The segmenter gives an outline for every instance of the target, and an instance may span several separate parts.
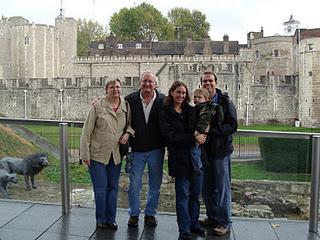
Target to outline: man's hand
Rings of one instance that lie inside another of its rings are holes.
[[[92,100],[91,104],[92,106],[96,106],[97,101],[101,99],[101,97],[96,97],[96,98]]]
[[[195,140],[200,144],[204,144],[206,140],[207,135],[203,134],[201,134],[197,132],[197,134],[195,134]]]
[[[122,135],[119,140],[119,144],[126,144],[128,142],[130,135],[129,133],[126,133]]]

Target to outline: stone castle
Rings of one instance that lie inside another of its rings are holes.
[[[159,90],[166,94],[173,81],[178,80],[184,81],[188,85],[190,92],[199,87],[199,80],[201,72],[208,69],[212,70],[218,75],[218,87],[227,92],[237,108],[239,121],[243,124],[264,123],[300,123],[306,127],[320,127],[320,29],[300,29],[297,21],[290,17],[289,21],[284,23],[285,31],[284,35],[264,36],[263,29],[257,32],[248,32],[247,37],[247,44],[240,44],[236,41],[230,41],[226,34],[221,42],[208,39],[201,41],[188,41],[122,42],[112,35],[103,41],[93,42],[90,46],[90,58],[80,58],[76,57],[77,23],[73,18],[65,18],[61,13],[55,20],[55,27],[32,23],[21,17],[1,18],[0,23],[0,96],[1,102],[0,113],[9,117],[15,117],[76,120],[85,118],[93,98],[104,94],[103,87],[108,80],[119,78],[123,83],[123,95],[139,88],[139,77],[144,70],[152,70],[157,74]]]

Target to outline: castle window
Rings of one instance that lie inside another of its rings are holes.
[[[241,101],[242,103],[241,98],[238,99],[238,105],[237,103],[238,110],[241,110],[241,106],[242,104],[241,105]]]
[[[308,74],[310,78],[312,75],[312,71],[309,71]]]
[[[257,50],[255,52],[255,57],[256,59],[260,59],[260,52],[261,51]]]
[[[273,106],[274,104],[274,109],[272,110],[277,111],[277,101],[278,100],[274,99],[274,103]]]
[[[142,44],[140,43],[136,43],[135,45],[136,49],[141,49],[142,48]]]
[[[117,44],[117,48],[119,49],[123,49],[123,44]]]
[[[307,45],[307,49],[308,51],[312,51],[313,49],[313,44],[312,43]]]
[[[99,43],[98,45],[98,49],[101,50],[105,49],[104,48],[104,44],[103,43]]]
[[[239,82],[238,87],[239,92],[241,89],[241,84]]]
[[[227,92],[228,88],[228,84],[225,85],[225,89]]]
[[[227,64],[227,71],[229,72],[233,72],[233,65],[231,64]]]
[[[24,37],[24,45],[30,45],[30,38],[31,37],[28,36]]]
[[[260,75],[260,80],[259,78],[260,81],[259,82],[260,84],[265,85],[267,84],[267,79],[266,75]]]
[[[124,80],[123,85],[126,86],[132,86],[132,77],[125,77]]]
[[[273,50],[273,57],[276,58],[280,57],[280,53],[279,50]]]

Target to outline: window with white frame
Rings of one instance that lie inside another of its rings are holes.
[[[123,44],[117,44],[117,48],[119,49],[123,49]]]
[[[135,45],[136,49],[141,49],[142,48],[142,44],[140,43],[136,43]]]
[[[278,49],[274,49],[276,50],[273,50],[273,57],[276,58],[280,57],[280,51]]]
[[[105,49],[104,48],[104,44],[103,43],[99,43],[98,45],[98,49],[101,50]]]

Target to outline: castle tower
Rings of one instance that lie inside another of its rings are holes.
[[[289,36],[293,36],[295,32],[295,30],[299,28],[300,22],[298,21],[293,18],[293,15],[290,15],[290,19],[287,21],[283,23],[284,29],[284,35]]]
[[[11,60],[11,56],[10,51],[11,47],[9,35],[10,35],[10,26],[7,18],[3,17],[0,20],[0,68],[0,79],[6,79],[10,78],[9,72],[5,70],[9,69],[9,67]]]
[[[55,26],[57,30],[56,34],[57,42],[57,49],[56,53],[57,57],[57,66],[56,77],[69,78],[73,75],[73,66],[72,61],[77,55],[77,23],[75,19],[71,18],[66,18],[61,11],[59,16],[55,20]]]

